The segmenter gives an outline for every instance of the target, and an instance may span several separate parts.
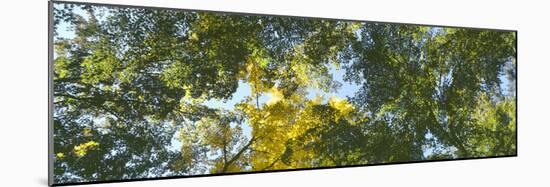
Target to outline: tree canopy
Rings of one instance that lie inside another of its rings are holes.
[[[54,155],[54,183],[99,181],[174,176],[323,167],[512,155],[516,155],[516,36],[514,32],[478,29],[456,28],[289,17],[227,14],[221,13],[123,7],[106,7],[55,2],[54,7]],[[210,101],[235,102],[230,107],[215,107]],[[351,86],[358,89],[351,95],[340,94]],[[239,89],[249,88],[244,95]]]

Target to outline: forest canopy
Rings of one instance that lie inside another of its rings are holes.
[[[442,27],[278,16],[235,14],[145,8],[86,5],[55,2],[53,11],[54,31],[53,89],[54,149],[54,184],[67,183],[213,174],[391,163],[517,155],[516,122],[516,85],[517,69],[515,32],[484,29]]]

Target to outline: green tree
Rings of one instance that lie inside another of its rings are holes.
[[[463,158],[500,155],[503,153],[479,154],[471,150],[469,142],[479,142],[476,138],[489,136],[486,132],[470,130],[482,124],[475,124],[474,113],[478,108],[478,100],[483,96],[491,98],[489,102],[494,106],[502,102],[511,103],[516,97],[507,97],[501,91],[501,77],[507,64],[515,63],[514,33],[471,29],[437,29],[419,26],[376,24],[364,24],[358,40],[353,43],[353,54],[347,66],[347,79],[362,85],[361,89],[352,100],[364,112],[373,114],[373,118],[367,126],[383,134],[379,142],[373,144],[375,152],[381,154],[369,159],[375,162],[407,161],[423,159],[423,148],[429,140],[425,137],[429,134],[434,135],[438,143],[453,150],[451,156]],[[491,146],[507,146],[509,151],[503,155],[514,154],[515,144],[499,141]],[[516,118],[512,113],[505,113],[506,118]],[[515,135],[511,132],[508,137],[515,139]]]

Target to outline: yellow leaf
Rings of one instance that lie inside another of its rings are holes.
[[[98,143],[94,141],[90,141],[85,143],[84,143],[74,147],[74,152],[78,157],[82,157],[86,155],[89,150],[92,150],[99,146],[99,143]]]
[[[60,153],[62,152],[58,153],[57,152],[56,157],[57,159],[61,159],[65,157],[64,153]]]

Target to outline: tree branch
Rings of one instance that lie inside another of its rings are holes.
[[[247,144],[240,149],[238,153],[231,158],[224,166],[222,170],[222,173],[224,173],[228,170],[229,166],[235,162],[251,145],[255,140],[255,137],[252,137]]]

